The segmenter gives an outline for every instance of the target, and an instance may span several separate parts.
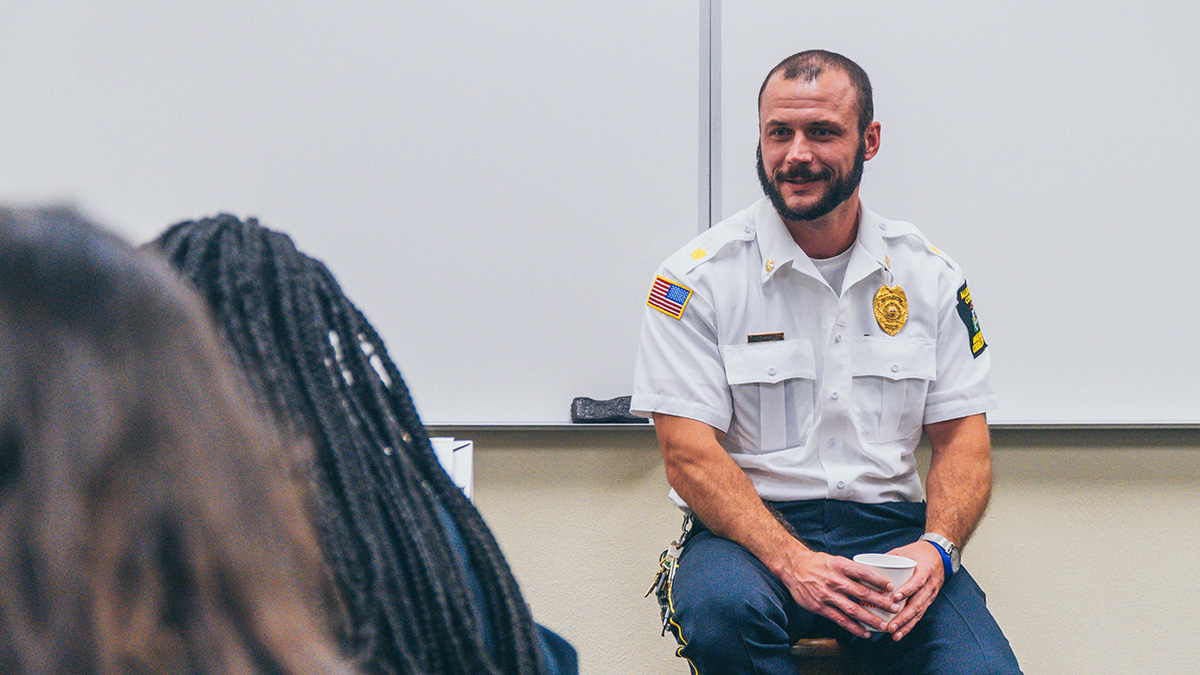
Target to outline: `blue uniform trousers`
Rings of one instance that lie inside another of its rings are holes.
[[[742,546],[713,534],[697,522],[681,554],[671,589],[671,628],[680,644],[679,653],[699,675],[797,675],[797,670],[790,655],[790,645],[801,637],[835,637],[852,652],[860,656],[875,674],[929,675],[1020,674],[1020,670],[1010,646],[986,606],[984,593],[964,568],[948,580],[920,622],[898,643],[888,634],[876,634],[870,639],[857,638],[829,621],[800,608],[781,581]],[[916,541],[924,533],[925,503],[862,504],[828,499],[770,504],[791,524],[809,549],[849,558],[859,553],[882,553]]]

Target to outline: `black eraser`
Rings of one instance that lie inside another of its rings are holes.
[[[573,400],[571,407],[571,420],[575,423],[624,423],[637,424],[650,422],[647,418],[636,416],[630,413],[631,396],[623,396],[611,399],[599,401],[585,397],[578,397]]]

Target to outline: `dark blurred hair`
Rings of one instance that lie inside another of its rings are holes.
[[[247,403],[238,374],[224,359],[201,304],[157,260],[88,225],[69,209],[0,209],[0,672],[16,674],[251,673],[306,674],[347,672],[323,626],[320,555],[299,493],[283,471],[285,448],[273,428]]]
[[[771,77],[780,72],[785,80],[794,80],[799,78],[808,81],[814,81],[827,69],[839,70],[847,75],[856,91],[859,116],[858,123],[861,135],[874,119],[872,86],[866,72],[855,62],[840,54],[824,50],[816,49],[799,52],[786,58],[773,68],[764,79],[759,92],[758,103],[761,110],[763,94]]]
[[[343,595],[347,647],[365,668],[380,673],[459,675],[533,675],[542,669],[532,618],[503,555],[480,515],[438,463],[403,380],[379,336],[322,263],[299,252],[287,235],[224,214],[216,218],[177,224],[153,242],[209,302],[219,327],[261,396],[285,424],[310,437],[316,449],[313,479],[324,556]]]

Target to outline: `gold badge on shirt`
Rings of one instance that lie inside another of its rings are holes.
[[[879,325],[885,333],[891,336],[896,335],[906,323],[908,318],[908,308],[907,299],[903,289],[898,286],[883,285],[875,294],[873,306],[875,316]]]

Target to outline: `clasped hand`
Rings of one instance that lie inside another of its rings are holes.
[[[871,636],[866,626],[892,634],[894,640],[901,640],[920,619],[939,591],[944,580],[941,556],[928,543],[920,541],[892,550],[891,554],[910,558],[918,562],[911,579],[898,589],[877,571],[846,558],[808,551],[779,575],[799,605],[812,613],[825,617],[852,634],[865,638]],[[868,607],[875,607],[885,612],[899,612],[889,622],[869,612]]]
[[[890,554],[909,558],[917,562],[913,575],[909,580],[893,593],[893,599],[898,602],[907,601],[903,609],[888,624],[887,631],[893,634],[893,639],[898,641],[908,634],[921,618],[937,596],[945,580],[944,566],[941,555],[934,546],[925,541],[917,541],[902,547],[892,550]]]

